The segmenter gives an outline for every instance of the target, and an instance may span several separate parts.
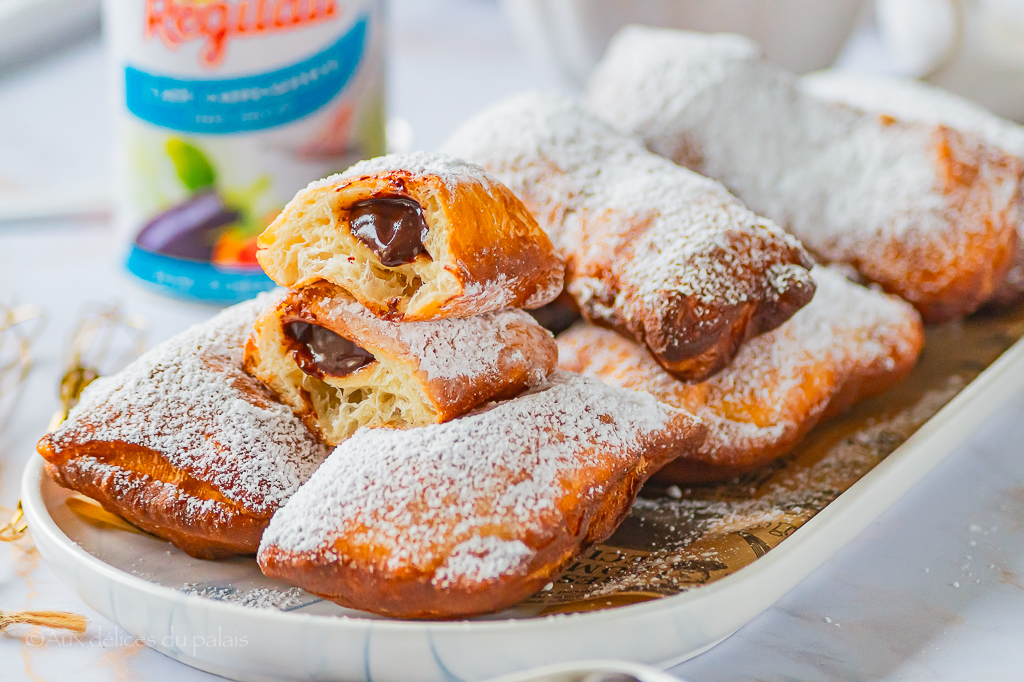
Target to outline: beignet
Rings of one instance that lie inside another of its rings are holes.
[[[232,307],[147,352],[118,374],[96,380],[87,387],[64,423],[39,441],[38,451],[47,461],[47,472],[59,484],[99,501],[107,510],[203,559],[255,552],[271,515],[303,484],[329,453],[327,447],[317,441],[302,423],[261,384],[242,370],[242,347],[259,311],[269,302],[267,296]]]
[[[472,317],[413,322],[389,322],[375,317],[342,289],[322,281],[294,292],[259,317],[245,350],[245,368],[265,383],[327,442],[335,446],[353,434],[358,427],[406,427],[448,421],[488,401],[514,397],[527,388],[543,382],[557,365],[557,349],[551,334],[538,325],[525,311],[507,310]]]
[[[814,290],[810,259],[798,242],[770,222],[749,211],[721,185],[647,152],[637,140],[617,132],[569,99],[530,93],[504,102],[472,119],[445,144],[447,151],[481,164],[514,191],[538,219],[567,262],[567,289],[576,299],[586,319],[614,329],[643,344],[666,370],[682,380],[702,380],[725,367],[745,340],[779,326],[810,300]]]
[[[853,265],[866,278],[913,303],[928,321],[942,321],[969,313],[988,301],[1003,283],[1017,253],[1022,163],[976,136],[941,125],[904,121],[825,101],[802,93],[796,76],[766,61],[755,44],[739,35],[711,35],[634,26],[621,30],[590,80],[587,102],[591,109],[616,126],[640,136],[649,149],[723,183],[753,210],[774,220],[824,261]]]
[[[919,80],[848,71],[829,70],[802,77],[799,83],[802,90],[825,101],[840,102],[879,116],[888,116],[902,120],[944,125],[956,130],[979,135],[989,144],[1024,162],[1024,127],[996,116],[974,102]],[[1003,283],[988,302],[997,305],[1008,305],[1024,299],[1024,211],[1019,211],[1017,256],[1012,260],[1014,264]]]
[[[547,383],[515,398],[445,424],[404,430],[364,428],[336,449],[308,483],[274,516],[257,558],[264,573],[349,607],[401,618],[454,618],[501,610],[536,592],[587,546],[609,536],[628,511],[642,483],[675,452],[669,444],[684,448],[704,436],[700,419],[658,402],[647,394],[607,386],[593,379],[556,371]]]
[[[822,418],[839,413],[865,397],[882,392],[905,377],[914,366],[924,343],[920,316],[904,301],[854,284],[827,268],[816,267],[813,272],[819,288],[812,302],[781,327],[747,343],[726,370],[700,385],[676,381],[656,364],[644,348],[612,332],[582,323],[557,338],[562,369],[590,374],[610,384],[648,392],[660,400],[700,416],[709,426],[708,438],[698,447],[687,450],[655,475],[658,480],[680,484],[729,479],[785,455]]]
[[[450,317],[466,317],[507,308],[536,308],[550,301],[561,292],[564,268],[551,243],[521,202],[503,185],[472,164],[438,154],[417,153],[391,155],[360,162],[343,173],[312,183],[298,194],[259,238],[257,258],[268,275],[279,285],[296,289],[323,279],[346,290],[374,314],[392,320],[418,321]]]

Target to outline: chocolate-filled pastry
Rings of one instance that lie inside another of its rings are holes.
[[[153,348],[118,374],[96,380],[84,390],[80,401],[60,427],[40,440],[37,449],[46,460],[48,474],[59,484],[99,501],[105,508],[201,559],[254,553],[271,515],[303,484],[328,454],[328,449],[313,436],[299,419],[261,384],[242,370],[242,347],[257,315],[270,299],[263,297],[234,307]]]
[[[854,265],[865,278],[913,303],[928,321],[941,321],[970,313],[989,300],[1004,282],[1017,254],[1022,164],[976,135],[941,125],[883,115],[809,96],[800,89],[798,77],[764,60],[757,46],[742,36],[703,34],[628,26],[614,40],[589,84],[588,106],[611,123],[640,136],[651,150],[723,183],[753,210],[778,222],[823,261]]]
[[[553,338],[524,311],[508,310],[473,317],[397,323],[378,319],[343,290],[323,281],[293,292],[258,319],[245,350],[245,368],[264,382],[328,443],[337,445],[361,427],[404,427],[448,421],[489,401],[514,397],[528,387],[543,382],[557,364],[557,350]]]
[[[448,151],[483,165],[516,193],[539,220],[567,261],[567,286],[587,320],[622,332],[645,346],[666,370],[683,380],[703,380],[726,366],[745,340],[778,326],[809,301],[815,288],[808,271],[812,263],[798,242],[771,223],[750,212],[720,185],[648,152],[633,138],[619,133],[567,98],[530,94],[504,102],[472,119],[445,145]]]
[[[709,426],[708,438],[698,447],[687,450],[655,475],[659,481],[682,484],[728,479],[767,463],[788,452],[820,419],[842,412],[861,399],[881,392],[904,378],[914,366],[924,343],[920,316],[908,303],[850,282],[829,269],[818,267],[813,271],[818,287],[814,300],[783,326],[745,344],[729,368],[702,384],[686,384],[675,380],[658,366],[644,348],[612,332],[580,324],[559,337],[560,364],[563,369],[591,374],[610,384],[648,392],[660,400],[699,415]]]
[[[470,316],[507,308],[536,308],[555,298],[562,288],[564,267],[547,236],[519,200],[509,190],[477,166],[437,154],[417,153],[386,156],[358,163],[345,172],[313,183],[299,193],[259,238],[257,258],[268,275],[283,287],[299,288],[322,279],[343,288],[377,316],[396,321]]]
[[[971,133],[981,136],[989,144],[1018,159],[1024,166],[1024,127],[995,115],[972,101],[916,79],[887,76],[843,70],[829,70],[802,77],[799,84],[803,91],[826,101],[846,104],[878,116],[886,116],[903,121],[927,123],[945,126],[963,133]],[[1019,211],[1017,256],[1013,259],[1014,264],[1003,283],[988,301],[992,305],[1009,305],[1024,299],[1024,211]]]
[[[645,479],[675,453],[670,444],[684,447],[701,439],[705,428],[693,415],[660,403],[647,394],[611,387],[586,377],[556,371],[547,383],[515,398],[445,424],[404,430],[363,429],[335,450],[321,468],[273,519],[257,558],[264,573],[346,606],[400,618],[456,618],[501,610],[538,591],[585,548],[608,537],[627,513]]]

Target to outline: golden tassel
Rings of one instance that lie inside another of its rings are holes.
[[[86,630],[88,621],[84,616],[74,613],[55,611],[0,611],[0,632],[5,631],[9,626],[19,624],[71,631],[82,634]]]

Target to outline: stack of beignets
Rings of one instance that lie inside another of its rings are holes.
[[[720,181],[754,210],[776,221],[825,261],[850,264],[869,280],[913,303],[928,321],[942,321],[973,312],[999,292],[1017,256],[1022,165],[1018,159],[989,144],[979,135],[920,120],[907,120],[821,100],[802,92],[797,77],[764,60],[757,45],[738,35],[712,35],[628,26],[614,39],[590,83],[587,102],[594,111],[613,124],[642,137],[649,149]]]
[[[258,565],[269,575],[343,605],[399,618],[454,618],[501,610],[539,590],[592,543],[601,542],[621,523],[643,484],[653,475],[673,484],[732,478],[788,452],[819,421],[901,380],[914,366],[924,341],[920,314],[909,304],[814,265],[797,239],[748,209],[719,184],[650,152],[568,99],[527,94],[485,112],[465,126],[445,147],[484,167],[439,154],[394,155],[364,162],[298,193],[260,239],[258,259],[272,278],[289,290],[222,314],[164,344],[116,376],[92,385],[66,424],[39,442],[50,475],[202,558],[257,551]],[[812,248],[854,266],[935,319],[961,314],[986,301],[1005,280],[1017,240],[1019,167],[1005,156],[942,128],[935,144],[946,152],[935,165],[919,128],[872,127],[863,116],[789,103],[807,114],[812,129],[790,137],[798,148],[763,161],[779,148],[769,134],[777,123],[756,125],[749,157],[720,142],[736,121],[715,121],[722,101],[735,102],[747,82],[775,115],[784,110],[792,83],[751,56],[746,42],[709,37],[710,55],[688,70],[675,56],[677,37],[649,34],[660,46],[652,54],[692,77],[672,72],[631,128],[658,131],[647,143],[692,167],[716,172],[793,231],[815,240]],[[881,173],[882,183],[907,178],[884,167],[899,162],[913,181],[892,186],[891,202],[864,208],[852,200],[864,188],[832,192],[830,182]],[[816,135],[847,156],[843,169],[807,189],[793,158],[815,159],[814,146],[799,135]],[[595,80],[591,99],[614,119],[605,90],[619,80],[622,47]],[[555,341],[523,308],[540,309],[537,315],[562,328],[578,309],[584,317]],[[918,262],[955,243],[964,263]],[[910,160],[893,157],[878,141],[890,140]],[[836,139],[844,129],[854,137],[851,147]]]
[[[507,307],[539,307],[553,300],[561,291],[564,267],[548,238],[515,196],[477,166],[437,154],[416,153],[371,159],[301,190],[260,238],[259,262],[277,283],[292,289],[285,300],[261,316],[246,347],[245,367],[289,404],[326,442],[336,446],[362,426],[406,427],[449,421],[490,400],[507,399],[544,380],[556,366],[557,352],[552,337],[527,314]]]
[[[329,452],[283,404],[242,369],[242,347],[259,311],[271,300],[266,296],[234,307],[147,352],[117,375],[97,380],[85,389],[80,401],[60,427],[40,440],[37,451],[47,460],[47,471],[56,482],[98,500],[106,509],[169,541],[195,557],[210,558],[255,552],[270,517],[322,462]]]

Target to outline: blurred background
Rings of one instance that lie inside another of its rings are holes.
[[[738,31],[760,41],[770,58],[802,74],[828,66],[918,76],[970,97],[1004,117],[1024,121],[1024,0],[459,0],[387,0],[385,10],[386,106],[390,150],[433,149],[470,114],[510,93],[529,88],[577,90],[600,57],[609,38],[623,24],[634,22],[711,31]],[[115,142],[114,78],[101,42],[101,0],[0,0],[0,220],[49,216],[56,213],[97,215],[111,209],[113,176],[111,149]],[[59,201],[53,196],[52,187],[61,187]]]

